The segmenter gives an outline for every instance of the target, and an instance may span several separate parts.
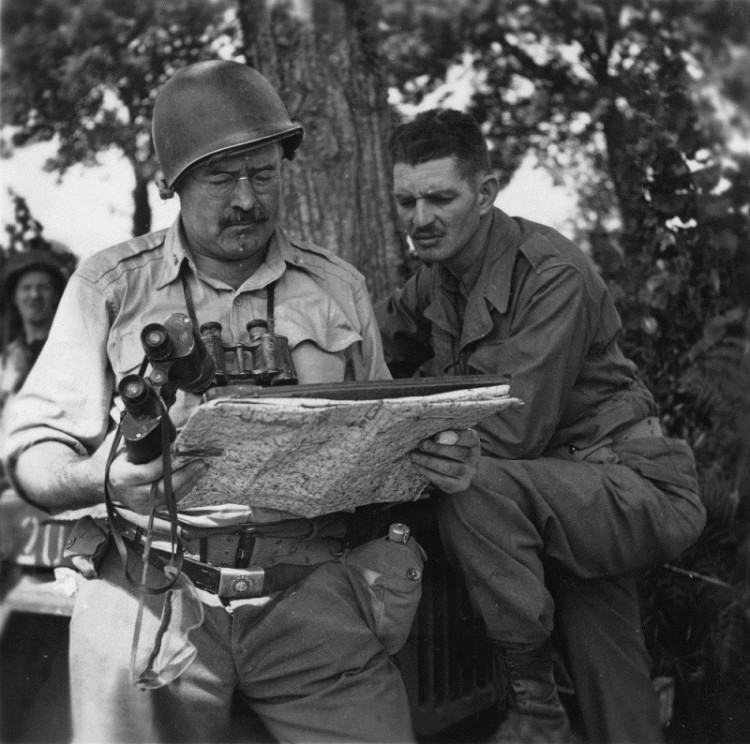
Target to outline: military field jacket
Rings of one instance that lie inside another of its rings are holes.
[[[501,458],[533,458],[565,445],[585,450],[610,434],[657,412],[653,397],[638,376],[635,365],[624,356],[617,342],[623,328],[609,291],[588,257],[575,245],[553,229],[494,210],[482,266],[470,295],[464,296],[459,281],[442,265],[423,266],[398,292],[375,308],[388,364],[397,376],[417,372],[440,375],[481,374],[511,374],[510,392],[524,402],[523,408],[507,410],[482,422],[480,429],[485,450]]]

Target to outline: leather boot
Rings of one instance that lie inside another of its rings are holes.
[[[570,728],[566,712],[559,698],[553,672],[552,646],[550,641],[534,646],[515,644],[494,644],[499,677],[506,676],[510,687],[507,703],[507,714],[490,740],[495,744],[567,744],[570,740]]]

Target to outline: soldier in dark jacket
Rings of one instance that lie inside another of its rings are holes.
[[[697,538],[705,522],[691,450],[685,442],[663,436],[654,399],[617,343],[622,327],[610,293],[587,256],[561,234],[541,224],[508,216],[494,205],[499,190],[481,130],[471,117],[455,111],[434,109],[395,129],[391,141],[395,196],[402,225],[424,264],[403,288],[376,309],[388,365],[396,377],[423,372],[434,375],[510,374],[510,394],[523,400],[525,406],[502,411],[479,426],[483,449],[478,475],[467,492],[444,496],[438,503],[441,537],[464,572],[471,597],[494,641],[499,667],[510,683],[510,709],[494,740],[514,742],[555,742],[567,740],[570,728],[553,679],[551,639],[556,611],[566,660],[572,673],[588,738],[592,741],[658,742],[662,735],[639,618],[635,573],[676,557]]]

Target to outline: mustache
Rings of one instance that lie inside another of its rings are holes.
[[[422,229],[414,231],[410,234],[412,238],[418,240],[418,239],[438,237],[442,235],[442,231],[431,229]]]
[[[250,210],[234,209],[225,216],[221,223],[222,228],[240,224],[259,224],[268,220],[270,215],[261,207],[254,207]]]

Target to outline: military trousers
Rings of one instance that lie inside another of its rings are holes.
[[[71,624],[70,663],[74,742],[213,742],[226,740],[233,698],[237,690],[276,740],[284,742],[413,742],[409,706],[401,674],[365,621],[341,562],[323,563],[300,583],[261,606],[247,604],[235,607],[231,613],[222,606],[204,605],[204,622],[190,637],[197,650],[197,657],[176,680],[161,688],[144,691],[133,686],[130,677],[130,654],[139,596],[124,579],[118,556],[110,549],[100,572],[101,578],[80,582]],[[148,598],[143,633],[158,622],[157,599]]]
[[[635,573],[676,557],[697,538],[705,523],[705,511],[699,499],[692,453],[684,443],[660,437],[633,441],[611,448],[606,462],[588,462],[569,457],[542,457],[535,460],[503,460],[484,455],[471,488],[464,493],[438,498],[437,508],[441,537],[449,556],[461,567],[473,604],[484,619],[489,637],[497,641],[536,645],[547,639],[555,627],[578,695],[587,737],[593,742],[661,741],[649,660],[641,631]]]

